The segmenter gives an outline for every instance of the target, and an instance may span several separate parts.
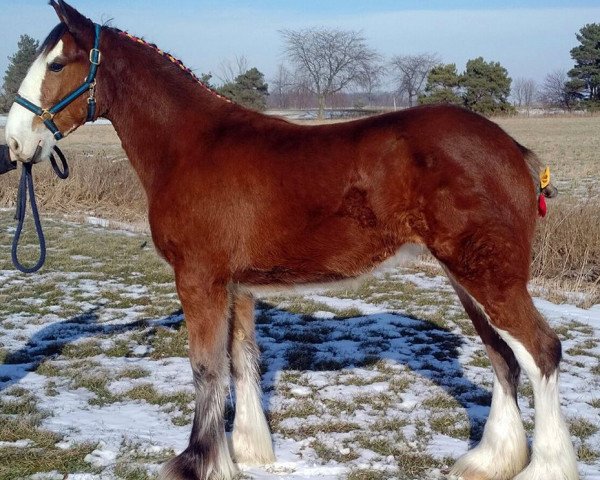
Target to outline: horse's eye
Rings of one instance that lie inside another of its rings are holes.
[[[55,72],[60,72],[64,67],[64,65],[59,63],[53,62],[54,63],[50,63],[48,67],[50,71]]]

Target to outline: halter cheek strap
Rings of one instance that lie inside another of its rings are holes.
[[[90,66],[88,74],[84,82],[77,88],[53,106],[48,109],[44,109],[36,105],[19,95],[15,96],[15,103],[19,104],[41,118],[44,124],[52,133],[56,140],[62,139],[63,135],[53,120],[54,116],[83,94],[89,91],[87,115],[86,121],[93,121],[95,117],[96,107],[95,93],[97,69],[101,61],[102,56],[99,47],[101,28],[100,24],[94,24],[95,32],[94,46],[90,51],[89,56]]]

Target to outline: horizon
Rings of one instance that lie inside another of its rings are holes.
[[[265,76],[266,82],[270,84],[279,63],[287,63],[283,55],[284,43],[278,32],[283,29],[298,29],[316,26],[361,31],[368,45],[382,55],[387,63],[393,55],[428,53],[437,54],[443,63],[455,63],[459,71],[463,71],[467,60],[481,56],[487,61],[498,62],[507,69],[510,78],[530,78],[541,84],[547,74],[559,70],[568,70],[574,66],[569,51],[578,44],[575,34],[587,23],[600,21],[600,1],[585,0],[570,2],[559,0],[544,2],[533,0],[503,2],[492,0],[482,6],[475,0],[454,1],[451,8],[443,0],[425,2],[414,0],[403,1],[379,0],[375,5],[357,0],[306,1],[301,3],[272,0],[218,2],[206,0],[182,0],[174,10],[158,0],[132,0],[125,4],[116,0],[106,0],[100,4],[91,0],[73,2],[80,12],[101,24],[112,18],[111,24],[154,43],[173,54],[196,73],[211,73],[217,80],[223,62],[234,62],[236,57],[244,56],[248,61],[248,68],[257,67]],[[15,53],[20,34],[27,34],[41,42],[58,21],[53,9],[41,0],[21,0],[18,4],[6,5],[0,23],[3,40],[0,44],[0,69],[4,75],[9,62],[7,57]]]

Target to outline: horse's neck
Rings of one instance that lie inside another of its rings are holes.
[[[107,117],[113,124],[128,157],[139,176],[146,191],[150,193],[153,183],[165,177],[166,169],[176,160],[181,145],[199,140],[207,132],[229,104],[198,84],[184,72],[173,68],[168,61],[146,46],[138,45],[127,39],[119,39],[115,49],[115,58],[111,63],[110,52],[105,53],[105,63],[107,87],[104,93],[108,107]],[[132,62],[124,62],[123,58],[131,58]],[[190,138],[191,132],[197,138]]]

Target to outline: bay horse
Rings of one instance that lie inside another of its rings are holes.
[[[236,463],[258,464],[275,460],[269,430],[262,408],[252,291],[254,287],[328,282],[362,275],[398,253],[404,244],[422,244],[441,263],[483,342],[493,365],[494,381],[490,415],[478,445],[458,459],[450,474],[461,479],[577,480],[576,457],[559,403],[558,376],[562,344],[534,306],[527,288],[539,189],[540,161],[494,123],[469,111],[449,106],[426,106],[333,125],[302,126],[245,109],[212,92],[176,59],[156,47],[115,28],[96,25],[62,0],[50,2],[61,21],[45,40],[19,91],[20,101],[11,107],[5,134],[13,155],[23,162],[45,160],[58,139],[98,116],[110,119],[147,195],[152,238],[158,251],[172,267],[189,334],[189,352],[196,394],[195,416],[188,447],[162,468],[162,479],[231,479],[237,472]],[[535,428],[531,456],[516,400],[520,369],[528,374],[535,396]],[[224,428],[224,403],[231,375],[237,403],[230,448]]]

